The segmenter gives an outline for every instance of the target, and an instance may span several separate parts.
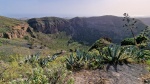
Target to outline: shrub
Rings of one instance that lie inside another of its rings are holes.
[[[105,47],[111,44],[111,39],[107,38],[101,38],[95,42],[90,48],[89,51],[94,50],[92,49],[101,50]]]
[[[137,20],[134,18],[130,18],[130,16],[126,13],[122,14],[124,15],[123,21],[126,23],[122,26],[125,28],[127,28],[128,31],[129,29],[133,37],[133,39],[134,45],[138,46],[137,45],[135,34],[135,30],[133,29],[137,29],[137,24],[136,26]],[[130,44],[129,43],[129,45],[130,45]]]
[[[67,63],[66,64],[67,68],[73,70],[78,70],[82,68],[83,68],[84,65],[83,60],[83,55],[79,55],[73,56],[73,54],[71,54],[69,58],[66,59]]]
[[[4,64],[2,65],[7,67],[3,68],[6,70],[3,70],[3,73],[1,75],[0,81],[1,79],[3,83],[6,83],[10,81],[16,80],[20,78],[24,79],[25,78],[29,76],[25,73],[28,73],[28,71],[30,75],[31,73],[31,69],[32,69],[30,65],[26,64],[22,64],[20,67],[19,62],[15,61],[9,63],[5,63],[5,66]]]
[[[146,43],[144,42],[148,41],[148,37],[139,35],[136,39],[136,40],[138,44],[142,43]]]
[[[133,38],[128,38],[124,39],[121,43],[121,45],[135,45],[134,40]]]
[[[91,54],[91,51],[90,53],[77,50],[76,55],[72,54],[67,58],[66,59],[66,63],[67,69],[75,71],[77,70],[86,69],[99,69],[104,68],[104,65],[106,65],[106,70],[108,71],[111,65],[112,66],[113,66],[116,72],[118,71],[117,68],[118,65],[122,65],[124,64],[128,65],[129,63],[134,62],[142,63],[149,59],[150,54],[145,50],[140,49],[135,46],[122,46],[113,44],[109,46],[104,48],[98,52],[100,53],[98,54]]]
[[[149,59],[150,57],[149,58],[150,54],[150,53],[147,52],[147,50],[141,49],[139,49],[135,46],[127,46],[126,48],[126,52],[125,53],[133,59],[139,63],[141,63],[142,61],[142,63]]]
[[[24,36],[25,41],[26,40],[30,40],[30,37],[28,36]]]
[[[146,55],[144,52],[144,50],[139,50],[138,52],[137,50],[136,56],[136,60],[137,58],[138,62],[140,62],[144,63],[146,60],[145,54]]]
[[[26,63],[22,63],[21,65],[17,58],[13,58],[17,60],[12,60],[5,68],[4,66],[6,65],[2,64],[1,64],[3,67],[0,66],[0,68],[3,68],[1,72],[0,70],[1,77],[0,75],[0,84],[2,81],[2,84],[4,83],[17,84],[64,84],[68,82],[73,82],[73,79],[67,78],[67,75],[71,73],[65,68],[67,67],[63,66],[63,63],[59,61],[58,62],[58,58],[55,63],[55,59],[58,57],[56,55],[51,57],[49,56],[45,58],[40,57],[40,55],[38,54],[34,54],[36,55],[28,56],[26,59]],[[46,66],[43,67],[45,60],[49,62],[46,63]],[[2,63],[1,61],[0,63]],[[40,64],[41,63],[43,64]]]
[[[124,54],[125,48],[122,47],[117,45],[110,45],[109,48],[108,46],[106,50],[103,50],[102,55],[103,59],[102,57],[104,63],[107,64],[106,70],[108,71],[109,67],[112,66],[114,67],[115,71],[117,71],[117,65],[120,65],[118,64],[122,65],[123,63],[127,64],[128,63],[127,59],[129,58],[127,57],[125,57]]]
[[[72,53],[67,59],[66,57],[66,63],[67,69],[73,70],[77,71],[75,70],[88,69],[95,69],[103,67],[102,66],[100,62],[101,62],[101,58],[98,54],[98,56],[96,55],[92,55],[86,52],[85,52],[78,50],[77,51],[75,57]]]
[[[47,76],[49,79],[50,84],[66,84],[64,83],[70,80],[70,78],[67,78],[67,74],[68,75],[71,73],[67,71],[65,67],[66,66],[61,66],[59,67],[51,67],[51,69],[46,69],[45,74],[47,74]]]
[[[33,71],[33,76],[32,74],[29,78],[29,83],[34,84],[43,84],[48,83],[48,79],[46,75],[44,75],[44,73],[43,69],[39,67],[40,68],[35,68]]]
[[[43,67],[43,68],[47,66],[48,62],[54,61],[58,56],[56,55],[51,56],[53,57],[48,56],[45,58],[40,57],[40,54],[38,53],[34,55],[30,55],[25,58],[25,63],[29,63],[32,64],[33,67],[36,67],[37,65],[37,64],[42,67]]]
[[[148,42],[149,38],[148,37],[139,35],[139,36],[136,37],[136,40],[137,44],[146,43],[147,40]],[[121,45],[135,45],[134,40],[134,38],[128,38],[124,39],[121,43]]]
[[[39,61],[40,57],[39,56],[41,55],[38,54],[34,54],[36,55],[30,55],[26,57],[24,62],[27,63],[31,64],[33,66],[31,67],[36,67]]]
[[[12,29],[6,27],[4,28],[0,28],[0,33],[5,33],[11,30]]]

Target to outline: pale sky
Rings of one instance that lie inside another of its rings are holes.
[[[149,17],[150,15],[150,0],[0,0],[0,15],[3,16],[20,18],[23,17],[41,17],[48,16],[67,17],[73,17],[78,16],[82,17],[87,16],[97,16],[108,15],[123,16],[123,13],[129,13],[130,16],[134,17],[138,16],[142,16]]]

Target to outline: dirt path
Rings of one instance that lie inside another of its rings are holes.
[[[118,66],[118,72],[115,72],[112,66],[111,68],[110,68],[108,72],[107,72],[103,70],[82,70],[78,72],[74,72],[72,76],[75,80],[75,84],[143,84],[142,76],[149,74],[150,73],[146,70],[144,65],[133,64],[128,66],[126,66],[128,65]]]

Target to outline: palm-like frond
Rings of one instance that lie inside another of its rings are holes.
[[[123,60],[123,55],[125,51],[125,48],[122,47],[118,45],[110,45],[107,49],[105,52],[104,50],[105,54],[104,52],[102,56],[106,64],[107,63],[108,64],[107,69],[108,70],[110,66],[113,66],[116,71],[117,71],[117,65],[120,64],[118,63],[122,61],[123,63],[124,58]]]

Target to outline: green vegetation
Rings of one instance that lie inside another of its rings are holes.
[[[138,28],[134,25],[138,22],[133,18],[129,18],[131,17],[126,13],[124,13],[124,17],[123,21],[125,21],[126,22],[124,26],[122,26],[128,28],[131,32],[132,35],[134,39],[134,44],[137,46],[136,38],[135,37],[134,30],[132,29]]]
[[[146,47],[147,43],[149,42],[149,38],[146,36],[144,36],[140,35],[136,37],[137,46],[140,48],[142,48]],[[121,43],[122,47],[124,45],[135,45],[134,40],[134,38],[128,38],[124,39]]]
[[[68,49],[72,49],[74,51],[78,48],[82,49],[85,48],[89,49],[85,46],[83,46],[77,42],[72,41],[74,42],[68,44],[68,40],[69,42],[70,38],[66,36],[66,34],[62,32],[63,33],[60,32],[59,34],[50,34],[48,35],[40,33],[36,33],[37,37],[38,38],[34,38],[29,36],[25,36],[24,39],[10,39],[0,38],[0,45],[1,43],[0,50],[1,48],[0,55],[0,64],[1,62],[0,69],[0,84],[10,83],[11,84],[44,84],[48,83],[53,84],[64,84],[64,83],[68,84],[72,84],[74,83],[74,79],[72,78],[68,78],[68,74],[69,76],[71,73],[71,72],[67,70],[65,63],[66,57],[67,59],[66,55],[70,53]],[[33,45],[33,49],[29,49],[31,43]],[[47,48],[39,48],[39,46],[43,46]],[[61,50],[66,52],[62,53],[61,52],[60,54]],[[34,54],[38,52],[41,54]]]
[[[114,67],[115,71],[118,71],[117,68],[118,65],[127,64],[128,66],[128,63],[149,63],[149,57],[150,55],[149,50],[141,50],[134,46],[121,46],[112,44],[111,46],[100,48],[103,50],[98,50],[94,49],[89,52],[81,50],[77,50],[75,54],[73,51],[72,54],[70,56],[66,56],[66,54],[61,54],[58,56],[54,55],[50,56],[42,56],[42,54],[37,54],[25,56],[15,54],[8,57],[3,55],[3,52],[1,55],[1,59],[0,57],[1,63],[1,70],[0,75],[1,73],[0,83],[3,84],[7,83],[20,84],[20,83],[25,84],[31,83],[34,84],[41,84],[45,83],[56,84],[65,84],[63,83],[73,84],[74,80],[75,79],[69,78],[70,73],[71,75],[72,73],[68,70],[74,71],[78,71],[84,69],[88,69],[92,70],[99,69],[105,69],[105,65],[106,66],[106,70],[109,70],[109,67],[112,66]]]
[[[11,30],[10,28],[0,28],[0,33],[4,33]]]
[[[136,40],[138,44],[145,43],[150,39],[148,37],[139,35],[136,39]]]
[[[37,39],[39,40],[35,40],[33,43],[37,42],[41,44],[42,45],[44,45],[51,49],[56,50],[64,50],[68,51],[70,49],[74,50],[78,48],[85,49],[89,48],[87,47],[89,46],[85,46],[77,42],[73,41],[71,43],[69,42],[71,38],[70,36],[67,36],[65,32],[59,32],[59,34],[50,34],[36,33],[37,35]]]
[[[0,17],[0,33],[4,33],[12,30],[12,26],[13,27],[24,22],[25,21],[16,20],[18,19],[9,18],[1,16]]]
[[[130,18],[130,16],[126,13],[124,13],[124,19],[122,20],[126,23],[122,26],[128,29],[126,30],[129,30],[131,33],[133,38],[128,38],[124,39],[121,43],[121,45],[135,45],[140,48],[144,48],[146,46],[142,45],[141,44],[143,43],[147,43],[149,40],[148,36],[149,32],[149,29],[147,25],[146,28],[142,29],[142,31],[137,37],[135,34],[135,29],[139,28],[138,27],[136,24],[139,22],[134,18]],[[140,44],[140,46],[138,45]]]
[[[16,19],[4,17],[5,16],[0,16],[0,28],[5,28],[3,27],[10,28],[13,26],[17,25],[21,23],[21,21]]]
[[[75,57],[72,53],[69,57],[66,58],[66,65],[69,70],[72,70],[77,71],[83,69],[99,69],[103,67],[101,63],[101,57],[94,54],[91,54],[84,51],[80,51],[78,49],[75,55]]]
[[[128,38],[124,39],[121,43],[121,45],[135,45],[134,40],[133,38]]]
[[[128,22],[129,23],[124,26],[129,27],[129,29],[133,35],[133,38],[127,38],[121,42],[121,46],[116,44],[112,43],[111,39],[107,38],[101,38],[94,43],[90,48],[90,46],[86,46],[86,42],[77,42],[70,36],[65,33],[67,32],[58,32],[54,34],[44,34],[40,32],[34,32],[33,30],[35,38],[29,35],[26,36],[22,39],[10,39],[0,38],[0,84],[54,84],[74,84],[74,79],[70,77],[72,76],[70,75],[75,74],[71,72],[76,72],[82,70],[88,70],[105,69],[108,71],[113,69],[110,69],[111,65],[117,73],[118,69],[118,65],[128,65],[133,63],[140,64],[146,64],[149,66],[147,67],[150,71],[149,65],[150,67],[150,51],[149,38],[147,35],[149,30],[145,29],[140,35],[136,36],[135,36],[133,31],[132,28],[135,24],[136,23],[134,19],[130,19],[128,15],[125,15],[125,16],[124,20]],[[6,32],[9,31],[9,28],[20,23],[20,21],[9,18],[2,21],[0,20],[0,24],[4,24],[0,27],[0,33]],[[47,18],[45,19],[49,20],[53,20],[55,19]],[[0,19],[3,19],[6,17],[0,17]],[[138,47],[134,45],[137,43]],[[131,20],[131,25],[130,23],[129,25],[130,21]],[[82,36],[79,38],[83,38]],[[15,23],[10,23],[13,22]],[[133,26],[132,24],[133,21]]]
[[[70,73],[65,67],[63,64],[63,62],[62,58],[57,58],[53,56],[44,57],[40,57],[40,55],[36,54],[38,55],[32,55],[26,58],[22,56],[18,55],[14,55],[8,58],[6,58],[10,60],[9,61],[1,60],[0,65],[1,70],[0,75],[0,83],[3,84],[7,83],[16,84],[46,84],[44,83],[57,84],[55,83],[61,84],[67,82],[67,81],[69,82],[73,79],[67,78],[66,78],[69,73],[70,75]],[[46,61],[46,66],[45,64]],[[70,84],[72,84],[71,82]]]
[[[108,48],[101,53],[101,54],[103,58],[104,62],[104,63],[108,64],[106,70],[108,70],[110,66],[113,66],[115,70],[116,72],[117,70],[117,65],[119,64],[123,64],[123,63],[127,64],[128,63],[127,59],[130,58],[128,56],[124,56],[125,52],[124,54],[125,50],[126,49],[117,45],[112,45],[108,47],[106,47]]]
[[[89,51],[93,50],[94,49],[98,50],[99,51],[103,49],[105,47],[111,44],[111,40],[110,40],[106,38],[101,38],[95,42],[90,48]]]
[[[119,71],[117,69],[117,65],[120,65],[132,63],[144,63],[148,60],[150,59],[150,54],[147,52],[150,50],[144,50],[136,48],[138,47],[132,46],[124,46],[124,47],[117,45],[111,45],[107,47],[106,47],[99,51],[99,54],[94,54],[93,52],[93,54],[81,51],[77,51],[75,55],[75,57],[72,53],[66,60],[66,64],[68,69],[77,71],[75,70],[88,69],[97,69],[104,68],[105,64],[106,66],[107,64],[106,69],[108,72],[109,67],[112,66],[114,67],[115,71]],[[134,61],[131,61],[132,60]]]

